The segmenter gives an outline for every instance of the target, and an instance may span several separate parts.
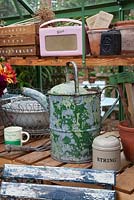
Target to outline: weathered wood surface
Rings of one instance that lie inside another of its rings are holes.
[[[0,46],[4,48],[5,47],[11,48],[11,46],[19,46],[20,50],[21,48],[20,49],[21,44],[22,46],[39,44],[37,36],[34,35],[36,34],[32,34],[32,33],[28,35],[20,35],[22,36],[18,35],[19,36],[14,35],[10,36],[11,35],[5,36],[0,36]]]
[[[10,26],[0,27],[0,55],[3,56],[8,57],[25,56],[39,56],[39,24],[26,24],[21,25],[23,24],[15,26]]]
[[[133,200],[134,198],[134,193],[130,194],[129,194],[122,192],[117,191],[117,200]]]
[[[15,56],[13,57],[20,56],[27,56],[25,55],[34,56],[39,55],[39,47],[34,45],[29,45],[25,46],[15,46],[11,47],[13,46],[7,47],[0,47],[0,55],[3,56],[8,57]]]
[[[19,151],[20,152],[13,152],[9,153],[5,151],[5,148],[3,142],[3,137],[1,134],[0,139],[0,165],[9,164],[17,164],[22,165],[22,164],[38,166],[42,165],[43,166],[52,166],[56,167],[56,166],[60,167],[75,168],[92,168],[92,162],[89,162],[81,164],[77,164],[63,163],[58,161],[51,158],[51,152],[49,151],[39,152],[35,152],[27,153]],[[133,181],[134,169],[133,164],[126,160],[124,155],[122,151],[121,154],[121,169],[119,173],[117,173],[116,178],[116,184],[117,200],[134,200],[134,179]],[[30,145],[34,147],[40,145],[42,145],[46,140],[46,138],[41,138],[43,139],[39,139],[31,141],[27,144],[25,145]],[[118,131],[114,131],[110,132],[104,133],[106,136],[113,135],[119,137]],[[68,182],[68,186],[69,185],[73,186],[72,182]],[[59,182],[60,185],[65,185],[61,182]],[[79,186],[82,187],[82,185],[80,182]]]
[[[32,33],[35,34],[39,32],[38,30],[39,26],[39,24],[20,24],[22,25],[17,25],[16,27],[16,25],[0,27],[0,36],[7,35],[13,36],[11,35],[13,35],[32,34]]]
[[[90,199],[94,200],[98,199],[111,200],[115,200],[115,191],[111,190],[113,185],[115,185],[115,172],[111,171],[107,171],[89,169],[75,168],[53,167],[34,166],[20,165],[5,165],[3,171],[2,178],[1,193],[2,197],[10,198],[13,197],[25,198],[44,199],[63,200],[63,199],[67,200],[71,200],[75,199],[82,200]],[[101,184],[105,185],[106,189],[93,189],[77,187],[63,186],[39,184],[32,183],[32,180],[46,180],[51,181],[78,182],[82,183]],[[27,182],[23,184],[23,180]],[[9,182],[5,182],[6,179]],[[15,184],[14,182],[15,179]]]
[[[95,183],[104,184],[115,185],[115,175],[114,171],[107,171],[109,170],[104,171],[89,169],[72,168],[60,167],[38,166],[18,165],[8,165],[8,164],[4,166],[4,168],[3,177],[8,178],[18,178],[42,180],[61,181],[70,181],[86,183],[92,183],[97,184]]]
[[[8,61],[11,65],[22,66],[20,65],[33,66],[65,66],[68,61],[72,61],[76,62],[76,64],[80,67],[82,67],[82,57],[78,56],[74,56],[76,57],[44,57],[40,58],[36,57],[18,58],[12,58],[8,59]],[[86,66],[90,68],[92,67],[103,66],[134,66],[134,56],[101,56],[97,57],[87,56],[86,59]]]
[[[53,200],[87,200],[91,199],[94,200],[98,199],[109,200],[115,200],[115,192],[101,189],[97,189],[81,188],[70,187],[62,186],[56,186],[52,185],[50,186],[46,185],[34,184],[18,183],[13,183],[3,182],[1,186],[2,187],[1,192],[1,194],[6,197],[7,197],[7,199],[12,197],[12,200],[14,199],[14,197],[24,198],[28,197],[29,198],[41,200],[48,200],[46,199]]]
[[[129,168],[128,168],[121,174],[119,174],[121,175],[117,177],[117,183],[116,188],[122,192],[123,192],[127,193],[132,194],[134,190],[134,166],[133,166]]]

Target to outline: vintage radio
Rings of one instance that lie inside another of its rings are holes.
[[[65,56],[82,55],[82,22],[78,20],[69,19],[61,18],[63,19],[59,19],[51,20],[42,24],[40,27],[39,31],[40,47],[40,52],[41,56]],[[53,27],[47,26],[58,22],[66,22],[76,24],[78,25],[70,26],[57,26]],[[87,36],[86,39],[86,53],[89,53],[89,46]]]

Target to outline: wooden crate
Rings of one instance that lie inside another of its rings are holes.
[[[3,56],[7,57],[14,56],[34,56],[39,55],[39,24],[38,24],[32,23],[34,24],[27,24],[2,27],[0,29],[0,55]]]
[[[25,46],[18,46],[14,47],[16,46],[12,47],[11,46],[7,47],[0,47],[0,55],[5,57],[20,56],[38,56],[39,54],[39,46],[31,45],[27,45]]]

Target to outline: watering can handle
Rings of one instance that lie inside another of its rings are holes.
[[[69,79],[68,67],[71,66],[73,66],[74,70],[74,74],[75,88],[75,94],[78,95],[79,93],[79,84],[78,75],[78,71],[76,63],[72,61],[68,62],[66,64],[66,82],[67,82],[71,81]]]
[[[117,93],[117,97],[113,104],[112,105],[104,115],[102,118],[101,123],[103,123],[105,119],[108,119],[106,118],[110,115],[118,101],[119,101],[119,96],[120,98],[119,92],[117,87],[112,85],[108,85],[102,89],[102,93],[103,91],[104,90],[108,88],[114,88],[115,89]]]

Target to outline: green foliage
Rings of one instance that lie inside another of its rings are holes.
[[[125,19],[128,20],[134,20],[134,9],[131,9],[130,12],[125,14]]]
[[[49,66],[44,66],[46,67],[41,67],[41,74],[42,90],[45,91],[46,91],[55,85],[59,84],[60,83],[65,81],[65,78],[64,67],[62,68],[63,67]],[[37,68],[36,66],[16,66],[18,67],[14,67],[17,74],[17,78],[18,84],[17,82],[17,87],[27,87],[40,89],[39,86],[39,82]]]
[[[95,77],[96,75],[96,71],[91,71],[89,74],[90,77]]]
[[[19,66],[21,67],[17,67],[15,68],[17,75],[17,79],[19,87],[25,87],[23,86],[28,87],[36,87],[37,83],[36,72],[35,67]]]
[[[78,74],[78,76],[85,76],[85,72],[83,71],[79,71]]]

